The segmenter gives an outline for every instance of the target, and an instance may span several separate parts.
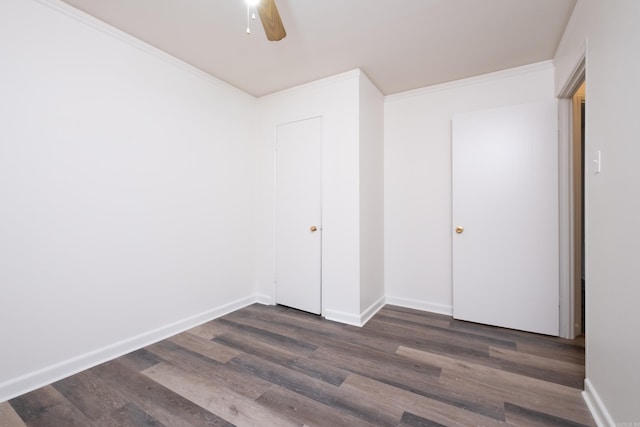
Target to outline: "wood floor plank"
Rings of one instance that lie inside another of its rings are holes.
[[[143,374],[204,408],[238,426],[263,426],[267,427],[274,426],[300,426],[301,424],[290,420],[283,416],[277,414],[244,396],[237,393],[232,390],[174,366],[164,363],[146,369]]]
[[[396,414],[401,420],[405,411],[430,420],[448,425],[467,425],[504,426],[504,422],[494,417],[485,416],[478,412],[476,407],[472,404],[464,406],[447,403],[439,399],[434,399],[408,391],[402,388],[386,384],[382,384],[372,379],[355,374],[349,376],[341,386],[342,390],[348,390],[350,394],[373,400],[381,409]],[[496,407],[494,412],[499,413],[503,416],[500,403],[495,402]]]
[[[25,423],[48,411],[48,409],[59,403],[63,399],[57,398],[57,391],[50,386],[46,386],[41,388],[17,397],[11,400],[11,405]]]
[[[500,421],[504,419],[504,415],[503,402],[492,396],[483,394],[471,395],[465,395],[454,388],[443,385],[439,377],[437,381],[433,383],[428,387],[418,388],[401,383],[384,383],[409,392],[415,395],[427,398],[433,401],[439,402],[453,408],[457,408],[476,413],[482,416]]]
[[[490,367],[459,360],[449,357],[401,346],[398,350],[398,354],[438,366],[442,369],[441,380],[453,390],[458,389],[461,393],[471,396],[482,394],[492,396],[496,399],[526,408],[562,418],[568,413],[572,416],[567,421],[588,424],[592,422],[591,417],[580,398],[580,391],[574,388],[504,371]]]
[[[138,372],[156,364],[160,362],[160,359],[145,349],[143,348],[125,355],[119,358],[119,361],[129,369],[135,372]]]
[[[373,357],[373,352],[369,350],[365,352],[356,348],[351,348],[347,351],[337,351],[332,348],[321,348],[312,354],[311,359],[371,378],[381,383],[393,385],[416,393],[432,395],[432,390],[440,374],[440,370],[431,365],[425,364],[418,364],[406,359],[380,352]]]
[[[100,377],[107,385],[125,395],[128,401],[140,408],[167,427],[202,426],[210,426],[231,427],[230,423],[174,392],[143,375],[128,370],[124,364],[119,359],[98,366],[90,370]],[[104,422],[108,422],[109,417],[104,417]]]
[[[501,369],[515,373],[522,374],[547,381],[565,385],[576,388],[583,389],[584,385],[585,368],[583,364],[572,362],[568,362],[506,349],[490,347],[490,356],[501,361]]]
[[[583,354],[584,350],[576,347],[572,344],[568,344],[568,340],[557,341],[555,337],[533,334],[515,330],[502,328],[495,326],[486,325],[451,319],[449,330],[463,332],[475,335],[511,341],[517,345],[517,348],[510,348],[523,353],[525,348],[533,350],[533,354],[546,347],[548,352],[558,351],[558,354],[570,359],[569,353],[576,351]],[[494,347],[503,347],[501,346],[491,346]],[[583,359],[581,363],[585,363]]]
[[[418,312],[415,310],[393,305],[386,305],[375,315],[380,314],[389,317],[414,323],[418,323],[425,326],[434,326],[447,329],[450,327],[451,320],[450,316],[443,315],[435,313],[423,312]]]
[[[103,417],[108,416],[122,409],[130,403],[126,396],[125,396],[116,389],[111,388],[98,376],[94,372],[90,371],[84,371],[55,383],[51,385],[77,408],[88,418],[93,421]]]
[[[265,325],[261,324],[257,327],[244,323],[236,322],[222,317],[219,322],[226,325],[232,326],[245,334],[259,337],[262,342],[268,343],[278,347],[284,347],[292,351],[297,351],[307,354],[317,349],[317,345],[280,333],[273,332]]]
[[[221,364],[212,360],[208,360],[196,353],[191,352],[170,342],[164,341],[149,347],[149,350],[163,359],[167,363],[180,368],[187,372],[212,382],[223,384],[228,388],[239,394],[243,395],[250,399],[255,399],[273,385],[269,382],[250,375],[239,375],[237,371],[231,368],[226,364]]]
[[[91,426],[94,427],[111,427],[115,426],[122,427],[138,427],[142,426],[149,427],[165,427],[165,425],[146,412],[141,409],[132,403],[128,403],[123,407],[119,409],[112,414],[103,416],[99,419],[92,421]]]
[[[225,347],[236,350],[236,356],[242,353],[252,354],[259,357],[284,365],[288,364],[295,360],[301,356],[305,356],[309,354],[313,351],[308,349],[293,351],[289,350],[287,346],[275,345],[268,342],[264,342],[254,336],[250,336],[240,333],[225,333],[214,338],[212,341]]]
[[[570,344],[557,343],[553,341],[548,342],[530,341],[520,341],[518,344],[518,351],[527,354],[535,355],[551,359],[584,365],[585,362],[584,349],[578,346],[574,346]]]
[[[312,377],[307,376],[276,364],[261,360],[253,356],[247,355],[233,359],[230,363],[239,371],[246,372],[308,398],[324,404],[342,412],[381,426],[391,426],[397,424],[399,417],[392,414],[381,412],[379,407],[374,402],[361,399],[343,392],[340,388],[331,385]]]
[[[436,379],[440,374],[440,368],[427,364],[417,364],[404,358],[398,357],[396,353],[391,354],[386,352],[359,346],[348,342],[336,341],[325,344],[308,357],[310,358],[348,371],[376,377],[380,379],[386,378],[392,381],[399,381],[404,379],[410,381],[419,377],[429,384],[431,379]]]
[[[304,356],[312,354],[317,345],[310,347],[305,346],[292,349],[286,347],[274,345],[270,338],[274,334],[279,335],[285,333],[279,328],[269,328],[260,320],[258,323],[250,322],[251,334],[245,334],[243,328],[229,326],[236,323],[225,323],[230,327],[228,331],[214,338],[214,342],[231,347],[246,354],[250,354],[279,365],[338,386],[348,374],[348,372],[328,364],[315,361]],[[297,340],[303,340],[307,338],[315,338],[310,334],[293,334]],[[267,324],[273,326],[274,321]],[[266,331],[264,336],[261,331]]]
[[[349,372],[343,369],[336,367],[332,364],[328,364],[305,357],[306,358],[299,358],[284,366],[290,369],[302,373],[310,377],[315,378],[333,385],[339,386],[349,374]]]
[[[192,328],[185,332],[189,333],[200,337],[209,340],[220,334],[225,332],[227,328],[225,328],[214,320],[215,321],[210,321]]]
[[[378,320],[374,318],[367,325],[371,332],[382,339],[389,340],[402,345],[423,349],[428,349],[429,351],[441,354],[452,354],[459,358],[471,361],[489,364],[496,363],[490,358],[489,351],[490,343],[479,340],[473,340],[466,336],[454,334],[450,335],[446,331],[433,328],[425,328],[417,331],[415,327],[390,324]]]
[[[226,345],[219,345],[211,339],[206,339],[188,332],[185,332],[169,338],[168,341],[172,342],[193,351],[224,364],[240,353]]]
[[[452,319],[450,329],[455,330],[464,331],[476,334],[511,340],[517,343],[519,352],[542,356],[574,363],[584,364],[584,338],[579,338],[572,340],[568,340],[557,337],[528,333],[521,331],[480,324]]]
[[[446,427],[446,425],[438,423],[432,420],[427,419],[408,412],[405,412],[398,427]]]
[[[392,341],[381,339],[365,334],[362,329],[354,326],[341,324],[323,319],[318,316],[314,316],[291,309],[283,308],[276,310],[265,310],[263,306],[255,305],[246,308],[248,315],[237,316],[234,312],[230,317],[237,323],[250,325],[256,328],[290,336],[303,341],[319,346],[340,341],[393,354],[398,345]]]
[[[255,401],[269,408],[275,412],[285,414],[291,419],[308,426],[321,425],[331,426],[360,427],[373,427],[378,425],[352,415],[343,411],[337,411],[332,407],[312,399],[305,398],[304,396],[279,386],[273,386]]]
[[[585,425],[581,423],[571,421],[564,418],[557,417],[537,411],[532,410],[515,405],[507,403],[505,405],[505,416],[509,425],[516,427],[585,427]]]
[[[85,427],[91,424],[91,420],[86,417],[52,386],[46,386],[11,400],[11,405],[28,427],[40,427],[56,425],[68,427]],[[56,424],[52,424],[50,419],[55,419]]]
[[[0,405],[0,426],[5,427],[26,427],[26,425],[18,415],[10,404],[9,402],[2,402]]]
[[[420,331],[423,335],[418,335],[431,338],[432,339],[436,337],[444,338],[448,342],[464,342],[466,346],[472,343],[477,343],[483,349],[487,346],[516,350],[516,342],[509,339],[499,338],[495,336],[474,333],[452,329],[448,326],[437,326],[429,324],[425,324],[407,319],[408,315],[401,318],[389,316],[387,311],[383,311],[375,317],[375,321],[366,325],[365,328],[371,328],[378,329],[377,322],[385,323],[391,325],[395,328],[411,329],[414,331]]]

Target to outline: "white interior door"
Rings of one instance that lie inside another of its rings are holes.
[[[457,115],[453,122],[453,314],[458,319],[552,335],[559,335],[558,160],[557,101],[549,101]]]
[[[280,125],[277,129],[276,154],[276,303],[317,314],[321,314],[321,118],[314,118]]]

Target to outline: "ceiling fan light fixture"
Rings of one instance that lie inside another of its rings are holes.
[[[257,11],[259,15],[268,40],[271,41],[278,41],[286,37],[286,32],[274,0],[245,0],[247,4],[247,24],[246,33],[250,35],[251,31],[250,25],[252,18],[255,19],[255,11]],[[251,11],[252,7],[254,11],[253,15]]]
[[[252,20],[255,20],[255,9],[259,3],[261,1],[259,0],[246,0],[247,6],[247,23],[246,34],[251,34],[251,31],[250,24]],[[251,12],[252,7],[254,10],[254,12]]]

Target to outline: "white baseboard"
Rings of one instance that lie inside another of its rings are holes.
[[[256,302],[260,304],[267,305],[275,305],[275,301],[272,296],[264,294],[257,294],[255,303]]]
[[[360,327],[361,325],[362,327],[360,315],[329,309],[325,309],[322,316],[328,320],[335,321],[341,323]]]
[[[360,318],[361,326],[363,326],[386,304],[386,300],[385,296],[382,296],[370,306],[362,312]]]
[[[386,303],[392,305],[396,305],[404,307],[440,314],[452,316],[453,314],[453,310],[451,305],[446,305],[411,299],[390,296],[386,296]]]
[[[585,379],[585,389],[582,394],[583,398],[585,401],[598,427],[616,427],[616,424],[603,403],[593,385],[589,379]]]
[[[326,309],[323,312],[323,317],[329,320],[360,327],[364,326],[385,304],[385,297],[382,296],[360,314],[356,314],[339,311],[338,310]]]
[[[19,377],[0,383],[0,403],[95,366],[182,332],[191,328],[259,301],[260,296],[256,295],[251,296],[237,300],[175,322],[154,330],[143,333],[72,358],[43,368]]]

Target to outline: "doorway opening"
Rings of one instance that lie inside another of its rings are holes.
[[[573,167],[572,166],[573,183],[572,187],[573,197],[573,259],[574,315],[574,336],[584,335],[585,331],[585,216],[585,149],[586,95],[586,85],[584,80],[572,96],[572,123],[573,133],[571,154]]]

